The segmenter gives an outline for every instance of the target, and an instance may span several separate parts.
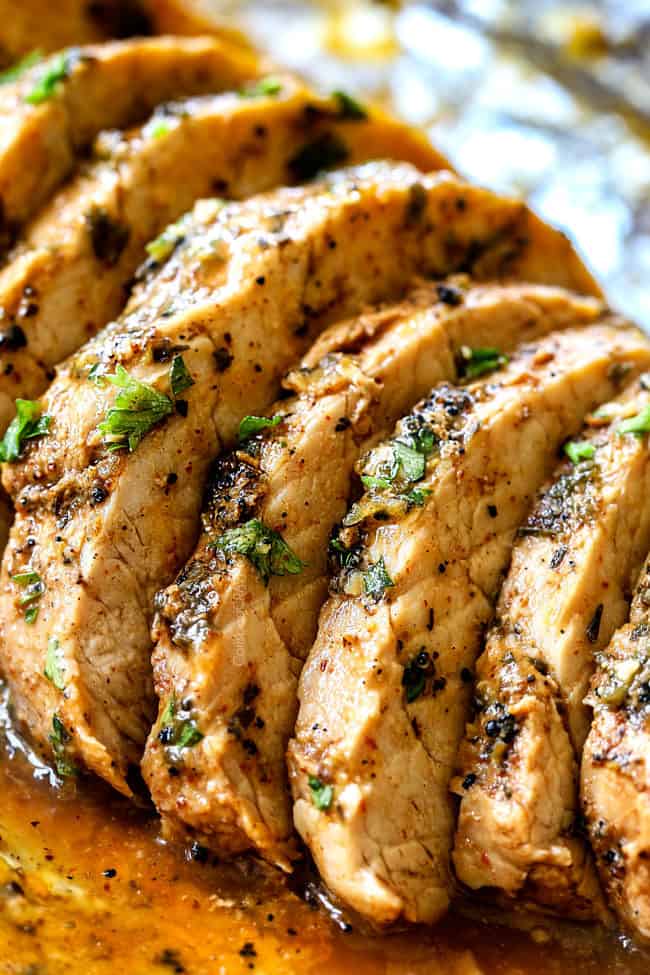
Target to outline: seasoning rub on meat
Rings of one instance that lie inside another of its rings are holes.
[[[401,918],[432,922],[446,910],[452,888],[450,860],[454,821],[448,789],[468,709],[474,664],[516,533],[538,488],[554,465],[556,450],[565,438],[579,430],[585,413],[614,394],[624,374],[648,368],[650,345],[638,330],[612,319],[580,329],[568,329],[521,348],[503,369],[465,386],[440,385],[397,426],[393,437],[374,448],[360,466],[369,489],[346,515],[336,541],[341,568],[320,618],[318,635],[300,679],[300,713],[289,752],[295,823],[327,885],[341,901],[379,925]],[[502,362],[496,350],[468,357],[469,376],[488,372]]]
[[[650,938],[650,809],[648,786],[650,779],[649,763],[650,721],[650,560],[646,560],[638,580],[629,619],[614,635],[608,646],[597,655],[597,668],[588,701],[594,709],[594,718],[583,752],[581,779],[583,808],[603,887],[618,918],[635,937],[647,942]],[[629,417],[625,422],[630,434],[642,438],[647,451],[648,405],[635,417]],[[647,489],[644,501],[647,506]]]
[[[13,416],[15,398],[35,399],[51,381],[53,368],[123,310],[136,269],[146,258],[153,265],[181,236],[182,230],[170,227],[160,239],[156,239],[169,223],[179,218],[200,197],[218,193],[223,197],[240,199],[315,174],[305,171],[316,146],[331,146],[330,156],[317,157],[319,168],[345,159],[354,164],[392,151],[418,166],[433,170],[445,161],[402,125],[358,106],[356,116],[336,98],[321,98],[288,76],[275,75],[252,81],[237,92],[164,104],[143,126],[125,133],[106,132],[94,143],[95,160],[58,194],[28,227],[0,273],[0,434]]]
[[[3,482],[18,511],[3,564],[0,618],[3,624],[2,662],[11,690],[16,714],[43,748],[57,757],[61,769],[85,765],[128,794],[127,766],[138,761],[153,717],[149,627],[154,593],[171,579],[190,554],[199,524],[201,494],[210,459],[225,445],[231,445],[244,415],[262,413],[278,392],[281,375],[315,335],[336,316],[350,315],[368,302],[399,296],[414,272],[437,275],[465,268],[480,276],[513,275],[591,289],[591,281],[565,238],[541,224],[521,203],[470,186],[448,174],[424,176],[407,164],[376,163],[341,172],[308,187],[284,190],[225,207],[218,201],[198,205],[169,240],[167,261],[150,272],[134,294],[123,315],[67,362],[40,403],[28,403],[17,417],[11,462],[4,467]],[[37,618],[26,622],[20,575],[37,572],[43,587]],[[49,648],[56,645],[59,664],[55,681],[43,674]]]
[[[318,614],[328,592],[328,539],[348,508],[356,459],[372,438],[387,435],[395,423],[436,381],[456,379],[467,346],[511,349],[520,340],[537,338],[554,329],[595,321],[602,313],[601,303],[556,289],[531,285],[475,285],[464,277],[420,287],[406,300],[331,327],[284,382],[296,395],[277,401],[265,417],[244,419],[240,444],[214,464],[200,542],[174,584],[158,596],[153,675],[160,700],[159,718],[149,738],[143,770],[168,835],[197,837],[222,854],[251,848],[286,868],[295,849],[285,765],[285,750],[295,722],[297,677],[316,634]],[[175,742],[170,711],[191,710],[198,740],[183,749]]]
[[[10,243],[18,227],[27,221],[72,171],[82,151],[88,148],[100,130],[129,126],[145,118],[158,103],[181,96],[236,89],[265,71],[265,65],[253,57],[214,38],[157,37],[68,49],[33,64],[25,62],[8,83],[0,85],[0,250]]]
[[[490,632],[476,672],[475,717],[467,727],[454,788],[462,798],[453,859],[459,879],[472,888],[485,887],[564,916],[595,918],[605,912],[592,862],[580,828],[577,776],[578,763],[589,725],[590,712],[584,702],[595,659],[628,613],[627,598],[650,543],[650,458],[645,437],[628,431],[623,417],[647,413],[650,403],[644,376],[620,398],[600,409],[577,438],[564,446],[567,456],[542,490],[534,509],[522,526],[497,609],[497,621]]]

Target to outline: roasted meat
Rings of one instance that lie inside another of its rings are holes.
[[[154,673],[161,715],[150,736],[144,766],[145,776],[169,835],[190,832],[223,854],[251,847],[286,867],[293,849],[291,811],[285,769],[285,750],[296,719],[296,680],[316,633],[318,614],[328,592],[328,538],[349,507],[355,461],[370,439],[387,435],[397,420],[440,379],[456,380],[463,347],[496,344],[503,349],[561,327],[593,321],[603,312],[599,302],[537,286],[476,286],[463,279],[421,287],[406,301],[329,328],[284,384],[297,395],[277,402],[264,418],[244,425],[244,442],[219,460],[212,471],[202,538],[176,582],[158,597]],[[202,739],[183,751],[167,743],[170,702],[189,701]],[[259,561],[260,548],[270,541],[284,551],[285,560],[269,565]],[[240,547],[228,550],[228,539]]]
[[[19,72],[15,81],[0,86],[0,244],[8,245],[18,227],[29,219],[73,169],[79,157],[100,130],[127,126],[147,117],[156,105],[169,99],[208,92],[239,89],[264,69],[253,57],[233,49],[214,38],[184,38],[160,37],[68,49]]]
[[[454,821],[448,788],[468,710],[473,668],[517,531],[538,488],[553,467],[558,445],[580,428],[585,413],[614,394],[624,375],[648,368],[650,346],[640,331],[612,320],[580,329],[569,329],[523,347],[503,369],[465,386],[440,385],[397,426],[394,436],[373,449],[360,466],[369,489],[349,511],[335,540],[342,567],[320,617],[318,635],[300,679],[300,710],[289,758],[296,827],[311,851],[323,879],[339,899],[379,925],[399,919],[433,921],[446,910],[451,891],[450,858]],[[492,348],[469,355],[468,375],[490,372],[504,359]]]
[[[39,744],[53,754],[65,751],[67,763],[86,765],[125,792],[127,765],[138,761],[151,724],[153,699],[149,631],[154,593],[169,582],[192,551],[199,525],[201,495],[209,462],[222,446],[232,444],[242,416],[263,411],[277,394],[281,375],[323,325],[357,311],[366,303],[398,296],[415,272],[437,275],[466,267],[479,276],[506,273],[588,287],[591,281],[565,239],[536,220],[522,204],[472,187],[447,174],[424,176],[407,164],[376,163],[334,174],[324,182],[253,198],[241,204],[204,203],[175,228],[150,275],[141,283],[123,314],[63,366],[41,403],[21,408],[13,460],[4,467],[3,482],[18,511],[5,556],[0,599],[3,636],[1,655],[17,714]],[[26,622],[19,575],[36,572],[43,585],[37,618]],[[60,661],[60,680],[44,677],[44,663],[54,639]]]
[[[621,415],[634,415],[650,408],[644,377],[619,399],[601,409],[577,439],[566,446],[569,455],[555,472],[520,531],[509,573],[499,599],[497,618],[477,667],[476,716],[467,728],[454,789],[462,798],[453,859],[459,879],[472,888],[486,887],[566,916],[594,917],[603,915],[602,899],[580,827],[576,765],[589,727],[589,711],[583,702],[596,656],[628,614],[627,598],[650,542],[650,458],[644,437],[621,433]]]

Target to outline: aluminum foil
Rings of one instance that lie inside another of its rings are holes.
[[[302,73],[324,89],[345,88],[388,105],[404,119],[423,127],[465,177],[497,190],[525,195],[540,215],[568,233],[605,288],[611,304],[650,328],[650,0],[604,0],[584,6],[546,0],[457,0],[425,3],[382,3],[360,0],[319,3],[275,2],[212,2],[216,15],[233,19],[277,60]]]

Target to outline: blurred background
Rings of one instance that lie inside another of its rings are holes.
[[[465,177],[499,190],[524,194],[543,217],[568,231],[605,287],[611,302],[650,328],[650,0],[605,0],[580,5],[550,0],[440,0],[434,3],[361,1],[320,3],[203,1],[202,7],[237,23],[274,56],[327,88],[342,87],[382,100],[408,121],[423,127]]]
[[[544,218],[568,231],[606,289],[611,302],[650,329],[650,95],[650,0],[598,0],[575,4],[553,0],[432,0],[425,2],[366,0],[121,0],[58,0],[47,8],[33,0],[0,0],[0,63],[20,55],[20,47],[59,46],[102,36],[140,33],[149,18],[154,30],[190,33],[229,25],[247,32],[257,46],[327,90],[342,88],[385,104],[408,121],[423,127],[465,177],[498,190],[525,195]],[[12,49],[12,24],[27,19],[29,29]]]

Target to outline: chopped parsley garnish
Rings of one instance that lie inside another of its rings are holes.
[[[100,423],[98,429],[103,435],[105,444],[110,451],[125,449],[133,452],[147,432],[160,421],[173,412],[173,404],[169,397],[159,392],[155,388],[132,377],[121,365],[117,365],[115,375],[104,375],[104,379],[120,389],[113,406],[108,412],[105,420]]]
[[[0,85],[8,84],[17,80],[30,68],[39,63],[42,59],[42,53],[36,50],[29,53],[9,68],[0,74]]]
[[[564,451],[574,465],[579,463],[584,460],[590,460],[595,454],[596,449],[593,444],[587,441],[570,441],[564,445]]]
[[[332,93],[333,99],[337,102],[339,118],[354,121],[362,121],[368,119],[368,113],[364,106],[351,96],[343,91],[337,90]]]
[[[360,555],[359,546],[346,547],[342,541],[338,538],[332,538],[329,543],[330,550],[340,568],[353,568],[358,563]]]
[[[330,808],[333,798],[334,791],[332,786],[323,784],[319,778],[313,776],[309,776],[308,783],[311,795],[312,801],[315,807],[321,811],[326,811]]]
[[[37,619],[39,608],[38,603],[45,590],[45,586],[41,579],[40,575],[33,570],[13,575],[12,580],[23,589],[22,593],[19,600],[19,604],[25,607],[24,618],[26,623],[33,624]]]
[[[78,771],[77,767],[69,759],[66,754],[66,746],[71,741],[72,737],[71,733],[66,729],[59,715],[55,713],[52,720],[52,731],[48,737],[53,751],[55,766],[57,772],[62,778],[69,777],[76,775]]]
[[[58,689],[63,692],[65,685],[64,673],[61,664],[60,644],[57,638],[51,637],[48,641],[44,671],[45,677]]]
[[[188,370],[183,359],[182,355],[175,355],[170,369],[170,383],[172,394],[175,398],[182,392],[193,386],[195,382]]]
[[[643,436],[650,431],[650,404],[641,410],[638,414],[623,421],[618,427],[617,431],[619,435],[632,434],[639,436]]]
[[[29,94],[25,96],[25,102],[34,105],[38,105],[50,99],[56,92],[58,85],[68,77],[72,69],[79,61],[79,52],[75,49],[57,55],[45,64],[42,74]]]
[[[376,563],[372,563],[363,574],[364,594],[376,602],[381,599],[388,588],[394,587],[395,584],[389,575],[386,569],[383,556]]]
[[[249,415],[242,419],[239,426],[238,439],[240,443],[250,438],[265,429],[275,427],[281,423],[282,417],[278,416],[271,418],[261,416]]]
[[[162,263],[168,259],[177,247],[183,240],[185,235],[185,231],[181,223],[177,222],[168,226],[158,237],[151,241],[146,245],[145,249],[149,257],[154,263],[158,264]]]
[[[427,499],[431,493],[431,490],[426,488],[415,488],[403,495],[402,495],[407,502],[412,507],[423,507]]]
[[[305,565],[291,549],[277,531],[268,527],[259,519],[252,519],[242,525],[228,530],[210,544],[212,548],[217,549],[230,556],[237,554],[245,556],[255,567],[266,584],[272,575],[300,574]]]
[[[402,678],[402,685],[405,690],[407,702],[411,703],[417,699],[425,689],[427,677],[433,674],[435,669],[429,653],[423,650],[416,655],[404,668]]]
[[[503,366],[510,360],[496,348],[488,347],[473,349],[464,345],[460,350],[459,373],[462,378],[473,379],[481,376]]]
[[[310,180],[326,169],[334,167],[346,161],[349,156],[349,151],[346,145],[340,137],[334,133],[326,132],[300,149],[288,162],[288,170],[293,180],[298,183]]]
[[[367,475],[361,475],[361,481],[365,487],[370,490],[388,490],[392,485],[392,480],[389,478],[379,476]]]
[[[36,401],[17,399],[15,403],[16,413],[0,443],[0,461],[5,462],[15,461],[20,458],[25,441],[44,435],[48,432],[51,422],[51,417],[46,414],[41,414],[40,404]]]
[[[280,79],[274,76],[267,76],[241,89],[238,94],[242,97],[258,97],[278,95],[282,90],[283,85]]]
[[[167,135],[171,131],[168,123],[161,120],[153,120],[151,124],[147,128],[147,134],[153,139],[158,139]]]
[[[406,481],[411,482],[415,482],[419,480],[424,476],[426,465],[426,459],[424,454],[418,450],[397,440],[392,443],[394,463],[393,461],[392,480],[396,477],[400,469]]]
[[[158,738],[164,745],[179,749],[191,748],[200,742],[204,736],[194,719],[190,717],[189,712],[177,709],[175,698],[171,696],[161,717]]]

